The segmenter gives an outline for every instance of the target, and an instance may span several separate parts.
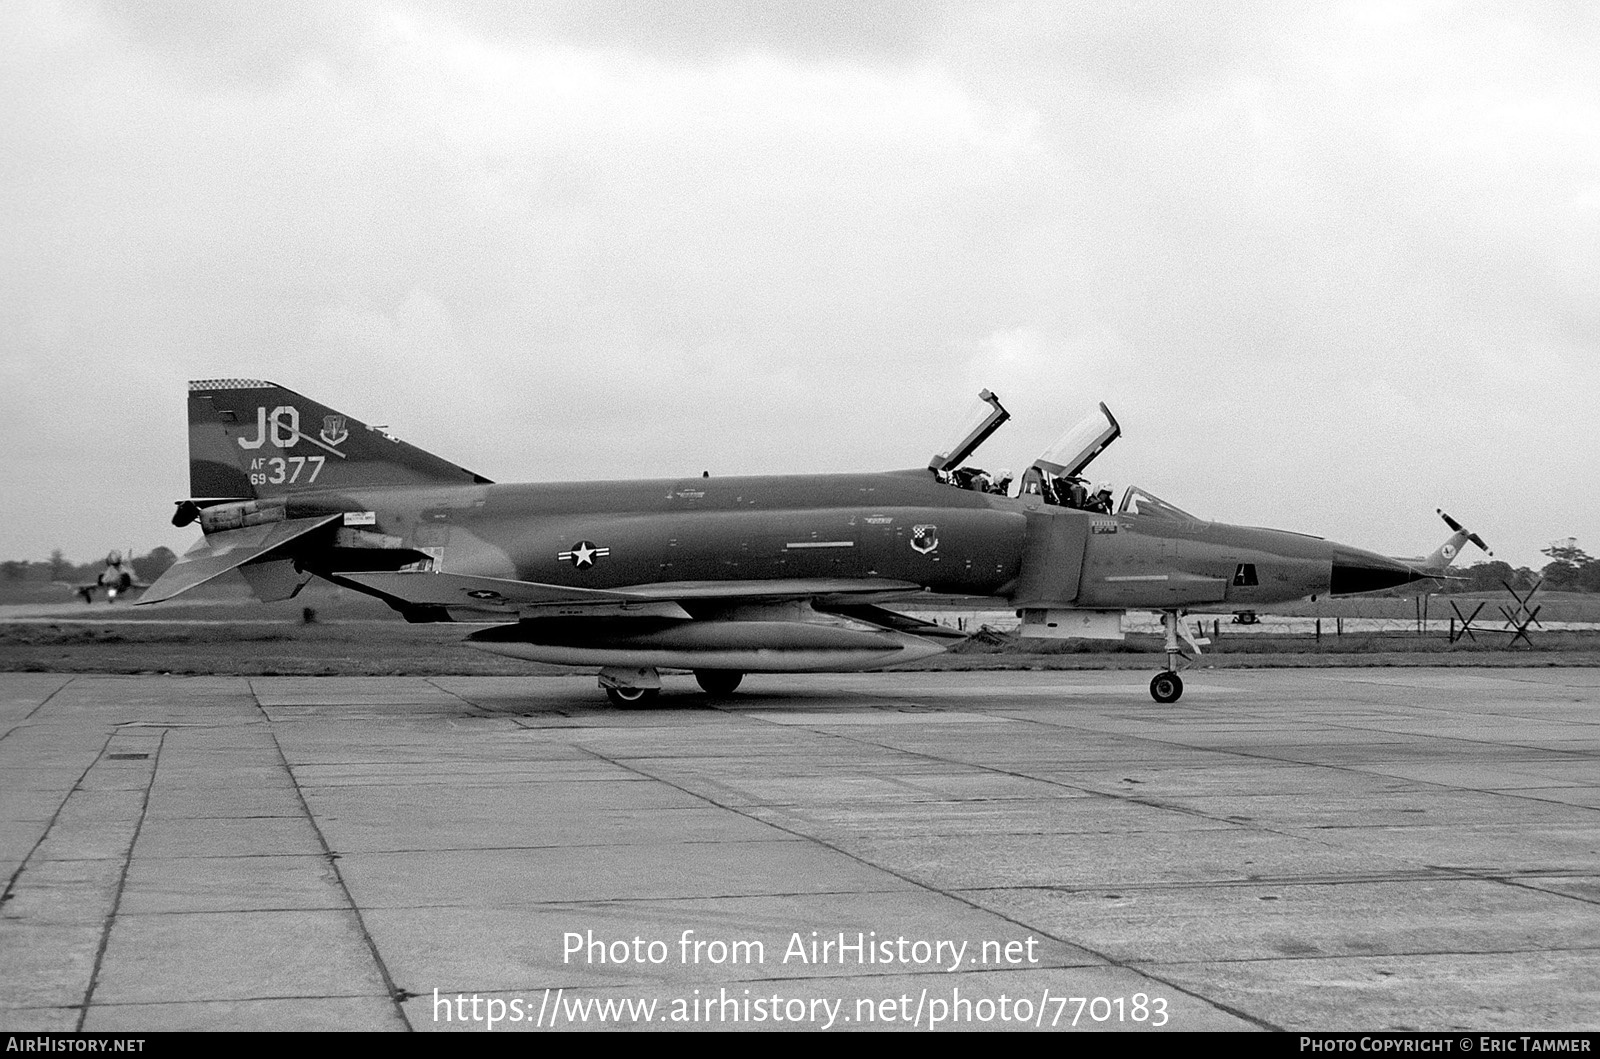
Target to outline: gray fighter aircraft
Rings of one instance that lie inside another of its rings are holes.
[[[1308,597],[1369,592],[1441,574],[1469,533],[1425,561],[1404,561],[1304,534],[1202,521],[1136,487],[1113,510],[1108,492],[1087,490],[1081,473],[1121,432],[1105,405],[1038,459],[1015,486],[964,465],[1008,415],[997,397],[985,390],[983,413],[959,443],[921,468],[878,473],[500,485],[268,381],[229,379],[189,383],[191,497],[179,503],[174,524],[200,523],[205,537],[146,592],[141,604],[158,604],[236,568],[264,601],[290,598],[314,577],[378,597],[411,621],[496,623],[466,637],[474,647],[533,661],[599,668],[599,682],[617,706],[639,705],[660,690],[660,669],[692,671],[707,693],[730,694],[748,672],[871,670],[939,653],[962,635],[889,608],[937,595],[999,597],[1020,614],[1024,637],[1120,637],[1124,610],[1161,612],[1168,666],[1150,682],[1157,702],[1181,696],[1182,614],[1195,610],[1241,610]]]
[[[87,604],[92,604],[96,590],[103,592],[108,603],[115,603],[118,596],[134,590],[148,588],[148,584],[138,579],[132,571],[132,553],[130,549],[126,562],[121,551],[113,550],[106,556],[104,569],[92,583],[70,585],[71,589]]]

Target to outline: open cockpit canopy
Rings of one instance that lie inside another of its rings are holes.
[[[1120,427],[1104,403],[1100,403],[1097,409],[1062,435],[1050,448],[1035,461],[1033,466],[1048,474],[1058,477],[1079,477],[1084,469],[1113,441],[1120,435]]]
[[[1120,435],[1120,426],[1104,403],[1100,403],[1096,411],[1064,433],[1023,475],[1023,494],[1039,494],[1047,504],[1111,513],[1111,499],[1108,487],[1093,493],[1081,474],[1094,459]]]
[[[929,459],[928,468],[940,482],[960,488],[1009,496],[1011,477],[1009,470],[993,474],[979,468],[963,465],[984,441],[1009,419],[1010,415],[993,392],[986,389],[980,392],[978,402],[966,418],[959,439],[953,446]]]
[[[966,461],[987,438],[1009,419],[1010,414],[1002,405],[997,395],[987,389],[979,392],[977,404],[967,413],[962,426],[962,432],[953,446],[929,459],[928,468],[939,475],[947,475]]]

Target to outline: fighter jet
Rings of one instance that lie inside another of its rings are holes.
[[[269,381],[229,378],[189,383],[190,497],[179,502],[174,524],[200,523],[204,538],[147,591],[141,604],[161,603],[236,568],[263,600],[289,599],[314,577],[380,598],[409,621],[493,623],[465,638],[472,646],[525,660],[599,668],[599,684],[617,706],[637,706],[658,694],[662,670],[692,671],[703,690],[730,695],[748,672],[874,670],[940,653],[963,635],[895,610],[948,595],[998,597],[1019,614],[1024,637],[1120,636],[1124,610],[1152,610],[1163,614],[1168,666],[1150,682],[1154,699],[1172,703],[1182,694],[1182,613],[1199,609],[1237,610],[1307,597],[1367,592],[1420,580],[1439,571],[1304,534],[1202,521],[1142,490],[1131,487],[1113,510],[1108,490],[1090,491],[1080,475],[1121,432],[1105,405],[1028,467],[1019,483],[967,467],[968,457],[1009,417],[998,397],[985,390],[978,419],[957,444],[918,468],[872,473],[501,485]]]
[[[131,551],[126,565],[121,551],[113,550],[106,556],[104,569],[93,583],[71,585],[72,589],[87,603],[92,604],[96,590],[104,592],[108,603],[114,603],[119,595],[135,589],[149,588],[148,584],[137,579],[131,568]]]

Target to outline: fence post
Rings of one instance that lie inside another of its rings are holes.
[[[1315,621],[1315,631],[1316,641],[1320,644],[1322,631],[1321,628],[1321,621],[1319,617]]]

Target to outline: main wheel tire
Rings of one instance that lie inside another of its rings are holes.
[[[1176,672],[1165,671],[1156,675],[1150,683],[1150,692],[1156,702],[1166,704],[1173,703],[1181,697],[1183,690],[1183,682]]]
[[[659,694],[659,689],[653,688],[631,687],[607,687],[605,690],[608,698],[616,707],[624,709],[644,707]]]
[[[695,677],[698,684],[708,695],[719,696],[731,695],[742,682],[743,673],[738,671],[716,670],[695,670]]]

